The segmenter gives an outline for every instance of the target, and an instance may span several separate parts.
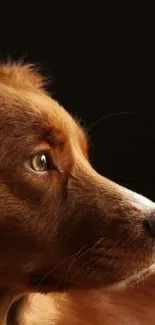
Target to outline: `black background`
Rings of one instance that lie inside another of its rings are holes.
[[[46,75],[51,77],[51,83],[49,89],[53,95],[67,110],[80,119],[82,124],[89,132],[92,144],[90,152],[92,163],[99,172],[112,179],[155,200],[155,120],[154,103],[155,87],[154,78],[154,24],[151,16],[152,8],[143,8],[143,12],[134,8],[116,8],[111,3],[107,11],[103,5],[99,7],[95,4],[78,7],[75,2],[67,7],[57,2],[58,9],[53,8],[53,2],[48,6],[42,3],[40,7],[30,7],[23,2],[18,10],[8,4],[8,10],[0,13],[3,19],[0,34],[0,59],[5,60],[10,56],[14,59],[24,58],[24,61],[36,63]]]

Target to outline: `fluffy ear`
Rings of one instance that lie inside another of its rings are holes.
[[[39,90],[43,90],[44,87],[47,82],[47,78],[43,77],[37,70],[33,64],[24,64],[21,62],[13,63],[9,62],[5,64],[0,64],[0,82],[4,83],[11,86],[22,88],[34,88]]]

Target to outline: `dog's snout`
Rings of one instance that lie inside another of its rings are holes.
[[[155,212],[154,214],[150,216],[147,220],[144,221],[144,229],[146,233],[149,237],[154,237],[155,239]]]

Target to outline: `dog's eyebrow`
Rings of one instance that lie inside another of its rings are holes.
[[[79,143],[79,147],[80,146],[82,151],[87,158],[88,158],[89,146],[89,139],[87,138],[87,134],[86,134],[81,126],[77,124],[74,125],[74,129],[70,130],[69,126],[64,127],[60,125],[59,126],[53,123],[54,124],[51,124],[50,128],[44,132],[44,140],[52,147],[57,147],[61,148],[66,145],[69,144],[71,139],[72,139],[73,146],[77,144],[75,143]]]
[[[55,123],[49,125],[51,126],[46,127],[44,124],[42,125],[43,131],[41,136],[41,140],[45,141],[51,146],[63,146],[68,140],[68,136],[66,130],[63,130],[63,128],[56,126]]]

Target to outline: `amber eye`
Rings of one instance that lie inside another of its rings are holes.
[[[48,158],[46,154],[38,154],[34,156],[31,160],[31,166],[34,171],[39,172],[44,172],[48,170],[49,169],[48,166]]]

